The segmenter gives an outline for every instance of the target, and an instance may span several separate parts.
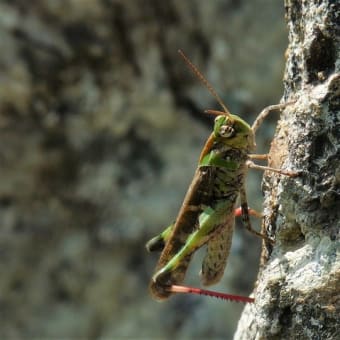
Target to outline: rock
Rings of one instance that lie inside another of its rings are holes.
[[[286,100],[297,100],[294,104],[286,109],[278,125],[272,148],[272,161],[278,166],[300,171],[300,176],[295,178],[284,178],[269,174],[265,177],[265,220],[264,227],[276,236],[276,243],[273,249],[267,247],[263,253],[263,262],[255,291],[256,304],[246,307],[241,318],[234,339],[334,339],[338,333],[339,316],[340,256],[339,250],[340,192],[339,188],[340,150],[339,140],[340,82],[340,44],[338,40],[340,7],[338,3],[326,0],[317,2],[299,2],[287,0],[285,4],[290,39],[284,80]]]

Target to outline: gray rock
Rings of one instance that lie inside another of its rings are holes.
[[[317,2],[299,2],[287,0],[285,4],[289,33],[289,45],[285,75],[285,99],[296,99],[295,104],[286,109],[280,121],[271,149],[272,163],[278,166],[301,171],[301,175],[294,179],[284,179],[268,174],[265,178],[265,227],[276,235],[277,242],[273,249],[269,248],[263,250],[263,261],[255,292],[256,304],[246,307],[238,324],[235,339],[336,339],[338,334],[339,316],[340,257],[339,250],[340,193],[339,186],[340,152],[339,133],[340,91],[340,62],[339,24],[340,6],[338,2],[324,0]]]

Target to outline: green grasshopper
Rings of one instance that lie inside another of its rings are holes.
[[[188,190],[176,221],[157,236],[151,239],[146,245],[148,251],[163,250],[150,284],[151,295],[157,300],[167,299],[171,294],[181,292],[197,293],[216,296],[222,294],[188,287],[180,286],[184,279],[189,263],[194,252],[207,243],[207,252],[204,258],[200,274],[203,285],[209,285],[217,283],[221,278],[224,272],[230,250],[235,220],[235,205],[240,196],[241,208],[236,211],[236,215],[242,215],[243,222],[248,230],[266,240],[272,242],[267,236],[254,230],[250,224],[249,214],[262,215],[248,208],[245,187],[245,179],[248,168],[270,171],[289,176],[297,176],[295,172],[271,168],[254,164],[251,159],[266,159],[266,155],[248,154],[255,149],[255,135],[256,131],[270,111],[284,108],[292,102],[267,107],[259,114],[252,126],[236,115],[231,114],[218,95],[192,62],[179,50],[180,54],[193,72],[208,89],[221,106],[224,111],[206,110],[206,113],[216,115],[213,131],[205,143],[198,162],[198,166],[191,184]],[[227,299],[246,302],[253,302],[251,298],[227,295]]]

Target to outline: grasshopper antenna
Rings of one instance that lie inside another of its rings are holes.
[[[189,67],[192,71],[205,86],[220,105],[224,111],[227,115],[230,115],[230,113],[226,106],[224,104],[220,97],[209,82],[208,81],[202,74],[198,69],[190,60],[184,53],[180,48],[178,52]]]

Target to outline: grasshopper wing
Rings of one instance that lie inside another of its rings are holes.
[[[215,235],[208,241],[207,246],[207,251],[205,256],[203,260],[202,267],[200,274],[202,284],[206,286],[215,284],[215,283],[219,282],[224,273],[230,251],[232,240],[235,219],[232,215],[230,219],[220,231],[220,232]]]

